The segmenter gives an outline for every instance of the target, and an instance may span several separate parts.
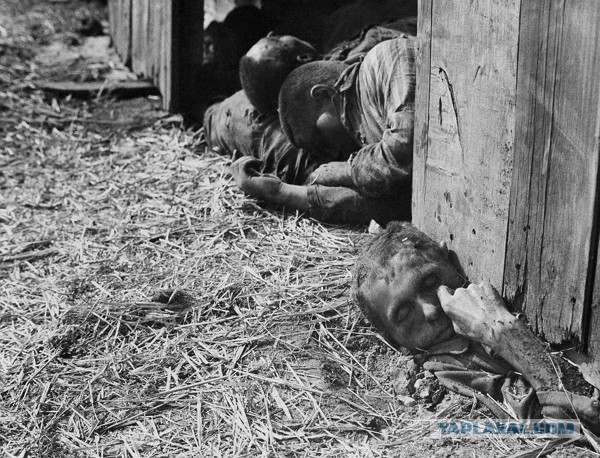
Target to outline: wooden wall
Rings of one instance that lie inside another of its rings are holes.
[[[514,134],[519,5],[517,0],[503,1],[479,0],[468,2],[461,0],[421,0],[419,13],[420,47],[420,60],[418,64],[413,195],[413,221],[435,239],[448,241],[449,248],[456,250],[465,271],[471,278],[486,279],[497,285],[502,283],[512,161],[512,145]]]
[[[125,65],[130,66],[131,62],[131,0],[110,0],[108,4],[109,10],[110,31],[114,47],[116,51]]]
[[[162,93],[163,107],[168,110],[186,113],[194,109],[200,90],[197,83],[202,62],[203,2],[199,0],[109,0],[109,13],[111,34],[115,48],[120,57],[140,77],[152,79]]]
[[[600,64],[600,3],[596,0],[541,0],[533,3],[522,0],[420,0],[420,50],[417,79],[413,220],[427,234],[449,241],[471,280],[489,279],[517,308],[525,311],[533,328],[552,343],[574,343],[600,361],[600,277],[599,250]]]
[[[582,340],[586,331],[586,308],[590,307],[588,295],[594,279],[597,242],[592,236],[597,227],[598,147],[597,128],[600,103],[600,45],[598,27],[600,20],[600,1],[544,0],[535,3],[523,2],[521,16],[525,26],[521,27],[520,40],[517,109],[518,116],[515,143],[515,163],[512,187],[505,280],[505,293],[516,300],[526,312],[535,328],[550,341],[557,342],[573,337]]]

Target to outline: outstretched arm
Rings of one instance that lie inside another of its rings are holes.
[[[477,285],[472,284],[467,288],[459,288],[454,293],[447,287],[441,286],[437,292],[443,309],[451,318],[456,332],[475,341],[485,344],[498,354],[526,378],[533,388],[537,390],[559,389],[559,382],[554,362],[547,350],[547,345],[535,336],[523,322],[514,316],[508,311],[502,298],[489,282],[483,282]]]
[[[452,319],[456,333],[488,346],[524,376],[537,393],[544,415],[550,417],[570,417],[574,411],[583,423],[597,433],[600,429],[600,406],[598,402],[583,396],[574,395],[565,391],[560,380],[558,364],[548,351],[548,347],[520,320],[511,314],[506,308],[503,299],[490,283],[484,282],[477,285],[472,284],[467,288],[459,288],[453,293],[449,288],[442,286],[437,290],[442,308]]]
[[[338,223],[365,224],[374,219],[382,225],[394,219],[410,219],[410,194],[402,196],[394,196],[394,199],[370,199],[362,196],[355,190],[341,186],[331,186],[313,185],[305,186],[291,185],[283,182],[277,178],[269,175],[261,175],[256,171],[260,166],[260,161],[249,157],[242,157],[234,162],[231,167],[231,172],[238,186],[245,192],[265,202],[295,210],[309,212],[310,216],[322,221]],[[328,183],[333,183],[333,179],[329,179]]]
[[[293,210],[308,211],[309,207],[307,189],[305,186],[292,185],[282,182],[279,178],[269,175],[261,175],[256,170],[261,166],[261,161],[254,158],[245,156],[238,159],[231,165],[231,172],[237,184],[244,192],[265,202],[286,207]]]

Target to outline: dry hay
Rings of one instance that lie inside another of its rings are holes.
[[[227,171],[227,160],[205,150],[200,133],[185,128],[147,100],[120,102],[104,99],[88,102],[52,99],[22,83],[24,79],[60,72],[29,65],[37,49],[32,44],[0,65],[1,116],[8,121],[0,126],[1,141],[0,264],[0,454],[6,456],[170,457],[175,456],[416,456],[475,456],[482,446],[495,456],[552,443],[501,439],[490,442],[435,440],[417,419],[482,417],[486,411],[463,399],[445,395],[429,375],[419,371],[410,357],[388,346],[360,317],[348,301],[349,270],[363,234],[361,229],[328,227],[298,216],[265,210],[236,190]],[[416,379],[425,389],[415,391]],[[16,36],[15,43],[31,43]]]

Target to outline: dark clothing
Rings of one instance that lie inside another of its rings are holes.
[[[394,199],[371,199],[363,196],[354,189],[343,187],[334,187],[319,185],[308,185],[309,215],[318,220],[328,222],[346,223],[367,224],[373,219],[382,225],[394,220],[403,220],[410,219],[411,207],[410,189],[408,193],[408,198],[402,201]]]
[[[378,24],[385,24],[402,18],[413,17],[417,17],[418,7],[417,0],[358,0],[337,10],[331,16],[327,18],[328,30],[324,46],[325,51],[329,51],[343,41],[356,36],[366,27]]]
[[[290,184],[304,184],[312,172],[320,163],[318,159],[304,151],[293,146],[284,134],[277,117],[266,117],[255,110],[243,91],[239,91],[222,102],[213,105],[207,109],[204,118],[204,128],[206,140],[209,146],[221,154],[231,156],[237,150],[241,155],[255,157],[263,162],[260,172],[274,174],[283,181]]]
[[[327,222],[367,224],[372,218],[383,225],[392,220],[410,220],[412,151],[415,77],[414,64],[414,42],[402,32],[376,26],[369,36],[369,44],[360,47],[364,50],[373,45],[373,36],[389,40],[374,47],[366,56],[363,62],[348,67],[339,80],[337,101],[344,125],[363,147],[350,158],[354,187],[348,188],[307,183],[310,173],[320,165],[319,157],[296,148],[285,137],[277,119],[263,117],[255,110],[241,91],[224,101],[209,108],[203,121],[208,146],[217,147],[222,153],[231,155],[235,149],[244,155],[256,157],[264,161],[264,173],[273,173],[289,184],[308,184],[309,213],[312,217]]]
[[[267,35],[271,28],[264,13],[258,8],[252,5],[238,6],[228,13],[223,23],[226,28],[236,36],[239,46],[240,54],[236,56],[238,60],[241,56],[261,38]]]
[[[363,147],[351,157],[352,178],[355,186],[362,195],[378,198],[388,196],[405,197],[400,194],[411,188],[414,116],[415,80],[415,57],[416,41],[408,38],[400,38],[380,43],[369,52],[362,63],[349,67],[342,76],[336,86],[341,96],[337,100],[342,122],[349,133],[355,137]]]
[[[481,345],[463,338],[458,338],[435,346],[424,352],[427,360],[423,363],[423,367],[434,374],[441,384],[447,388],[462,395],[477,399],[485,405],[497,416],[501,418],[506,418],[506,414],[497,403],[505,403],[504,408],[509,407],[517,417],[523,419],[542,418],[541,407],[535,392],[529,385],[522,376],[515,373],[511,366],[501,359],[490,354]]]
[[[324,55],[324,60],[338,60],[343,61],[352,56],[361,53],[366,53],[378,44],[385,41],[401,37],[416,37],[417,33],[417,16],[411,16],[383,25],[365,28],[358,36],[340,43]]]
[[[309,186],[309,214],[326,221],[331,217],[362,215],[363,219],[372,218],[382,225],[394,219],[405,220],[410,218],[415,82],[415,40],[403,37],[380,43],[367,53],[363,62],[352,65],[342,74],[336,85],[338,93],[334,99],[344,127],[363,146],[349,158],[354,189],[323,186]]]

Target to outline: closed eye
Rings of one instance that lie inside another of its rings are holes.
[[[394,319],[396,323],[398,323],[404,320],[408,315],[410,311],[410,307],[404,306],[397,308],[396,313]]]
[[[421,291],[425,290],[425,289],[429,290],[430,289],[438,289],[436,288],[440,286],[440,279],[438,275],[436,274],[432,274],[427,276],[422,280],[420,287],[421,285]]]

